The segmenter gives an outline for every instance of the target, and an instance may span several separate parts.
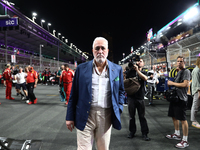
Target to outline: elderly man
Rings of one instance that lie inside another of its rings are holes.
[[[123,75],[123,71],[121,67],[107,60],[108,52],[108,42],[105,38],[97,37],[93,43],[93,49],[92,51],[94,56],[93,60],[82,64],[78,66],[74,78],[71,92],[67,110],[66,123],[67,127],[71,132],[75,125],[77,129],[77,139],[78,149],[88,150],[92,149],[93,141],[95,138],[96,145],[98,150],[108,150],[110,142],[111,129],[112,125],[115,129],[121,130],[121,124],[120,115],[123,111],[124,95]]]

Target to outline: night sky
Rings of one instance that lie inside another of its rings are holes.
[[[146,34],[149,29],[153,27],[153,32],[155,33],[191,6],[195,4],[198,0],[147,0],[131,1],[127,2],[123,1],[115,1],[111,2],[105,1],[77,1],[59,0],[55,1],[43,0],[9,0],[10,2],[14,2],[16,7],[25,15],[31,18],[32,16],[32,12],[36,12],[38,15],[36,21],[39,25],[41,19],[45,19],[46,24],[49,22],[53,25],[50,27],[51,33],[53,29],[59,32],[68,39],[69,43],[73,43],[80,49],[84,52],[92,53],[92,43],[95,37],[100,36],[104,33],[112,37],[114,62],[118,63],[117,62],[122,59],[122,53],[129,54],[131,46],[132,46],[136,49],[143,44],[146,40]],[[45,24],[43,28],[46,28]]]

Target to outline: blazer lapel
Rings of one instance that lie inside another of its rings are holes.
[[[111,90],[112,93],[113,89],[113,84],[116,77],[117,79],[117,75],[118,77],[117,71],[114,65],[113,66],[113,62],[112,64],[108,59],[107,62],[108,61],[109,71],[109,75]]]
[[[88,65],[85,65],[84,72],[84,78],[81,79],[85,80],[85,82],[87,86],[88,92],[91,93],[92,91],[91,92],[92,86],[92,73],[93,67],[92,69],[93,61],[93,60],[89,62]]]

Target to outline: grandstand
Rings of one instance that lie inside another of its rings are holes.
[[[18,18],[18,26],[12,27],[0,27],[0,69],[1,71],[6,63],[12,63],[11,56],[14,55],[16,59],[15,65],[18,65],[23,67],[29,65],[33,65],[36,70],[40,71],[47,67],[47,68],[51,67],[52,71],[54,71],[62,64],[68,63],[73,70],[75,67],[74,63],[79,63],[87,61],[88,57],[80,50],[73,46],[72,44],[68,45],[64,39],[51,33],[39,25],[16,9],[13,5],[6,1],[0,0],[0,18],[3,15],[8,15],[12,18]],[[39,54],[41,50],[41,55]]]
[[[134,52],[128,55],[128,56],[121,60],[120,64],[124,68],[125,68],[127,60],[131,59],[138,52],[140,52],[141,56],[141,58],[143,58],[145,62],[145,68],[151,69],[152,65],[156,65],[159,69],[159,67],[170,68],[176,67],[176,59],[178,55],[182,55],[187,58],[186,59],[186,66],[196,65],[195,64],[198,55],[199,57],[200,55],[200,27],[199,23],[200,19],[197,14],[193,14],[189,13],[191,18],[187,18],[187,20],[185,20],[185,16],[188,16],[189,12],[196,12],[200,13],[200,10],[199,3],[196,3],[165,26],[156,33],[158,34],[154,34],[150,40],[146,42]],[[153,35],[153,33],[150,34]],[[193,11],[196,10],[198,11]]]

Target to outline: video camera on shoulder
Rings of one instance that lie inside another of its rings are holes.
[[[135,63],[138,61],[140,61],[140,53],[136,53],[135,57],[131,58],[129,61],[128,67],[131,69],[134,69],[134,65],[138,65]]]

